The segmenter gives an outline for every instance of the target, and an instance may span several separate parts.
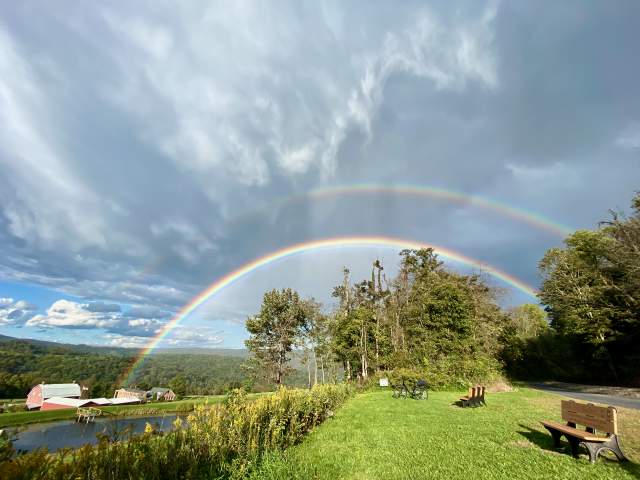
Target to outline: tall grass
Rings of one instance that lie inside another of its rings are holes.
[[[122,442],[111,443],[108,438],[101,438],[97,445],[88,445],[76,450],[67,449],[53,456],[42,450],[18,456],[0,463],[0,479],[88,479],[92,480],[123,479],[174,479],[241,478],[257,465],[266,452],[278,451],[298,442],[307,432],[333,414],[334,410],[355,392],[349,385],[326,385],[315,387],[311,390],[290,390],[283,388],[274,394],[251,400],[240,390],[233,391],[223,404],[197,407],[188,417],[189,428],[179,429],[163,434],[147,429],[144,434]]]

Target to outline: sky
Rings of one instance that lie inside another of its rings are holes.
[[[614,210],[625,212],[640,183],[640,3],[635,1],[443,2],[212,2],[208,1],[66,2],[54,5],[29,0],[0,6],[0,334],[70,343],[142,347],[164,332],[162,347],[241,347],[247,336],[243,321],[258,310],[264,291],[289,286],[332,307],[331,291],[348,265],[355,281],[368,276],[372,260],[382,259],[388,276],[394,275],[403,243],[424,242],[454,254],[443,258],[447,267],[465,273],[479,273],[504,292],[501,301],[505,306],[538,301],[490,272],[500,270],[535,289],[540,283],[537,264],[547,249],[562,245],[563,238],[574,229],[594,228]],[[259,267],[222,288],[166,332],[169,321],[209,286],[250,262],[298,244],[336,237],[394,237],[395,244],[310,248]]]

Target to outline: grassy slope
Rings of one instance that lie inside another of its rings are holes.
[[[640,410],[619,409],[619,427],[623,449],[632,462],[623,464],[601,458],[596,466],[589,464],[586,454],[577,461],[567,454],[553,451],[551,438],[538,421],[546,419],[559,420],[559,396],[522,388],[516,392],[487,395],[488,407],[463,409],[451,405],[459,395],[451,392],[432,392],[428,401],[392,399],[390,393],[378,392],[359,395],[338,411],[335,417],[319,427],[301,444],[266,460],[254,477],[262,479],[341,479],[475,478],[494,479],[537,479],[541,478],[586,479],[639,478],[640,471]]]

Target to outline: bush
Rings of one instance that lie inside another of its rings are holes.
[[[466,356],[450,355],[437,360],[423,359],[423,367],[397,368],[384,374],[390,379],[392,384],[400,384],[404,381],[408,384],[412,384],[421,379],[426,381],[430,389],[434,390],[463,389],[476,384],[492,384],[503,379],[499,362],[493,358],[485,355]]]
[[[150,429],[142,435],[131,438],[125,442],[112,443],[104,436],[95,447],[88,445],[76,450],[66,450],[57,455],[48,455],[44,449],[0,462],[0,478],[23,479],[88,479],[95,480],[129,478],[162,479],[240,478],[259,462],[266,452],[281,450],[299,441],[307,432],[333,414],[334,410],[355,393],[352,385],[318,385],[310,390],[290,390],[283,388],[274,394],[249,401],[243,390],[233,390],[224,403],[206,407],[201,405],[188,418],[190,428],[174,430],[162,435]]]

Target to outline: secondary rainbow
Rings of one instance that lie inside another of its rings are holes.
[[[473,195],[450,189],[426,185],[399,184],[389,185],[371,183],[360,183],[339,186],[323,187],[292,195],[275,201],[255,210],[250,211],[229,219],[229,223],[238,223],[265,211],[272,211],[274,207],[278,207],[307,200],[360,195],[387,195],[410,196],[434,199],[451,203],[485,209],[529,225],[537,229],[562,238],[572,233],[574,229],[536,212],[478,195]]]
[[[141,351],[139,355],[122,377],[121,383],[128,383],[147,355],[154,350],[163,339],[183,320],[207,300],[246,275],[281,259],[307,252],[335,248],[376,247],[409,249],[432,248],[439,256],[467,266],[479,268],[484,272],[500,280],[510,286],[532,297],[536,298],[536,290],[531,286],[511,275],[495,267],[452,250],[434,245],[425,242],[384,236],[350,236],[320,239],[292,245],[267,254],[243,265],[239,268],[218,279],[189,302],[159,331]]]

